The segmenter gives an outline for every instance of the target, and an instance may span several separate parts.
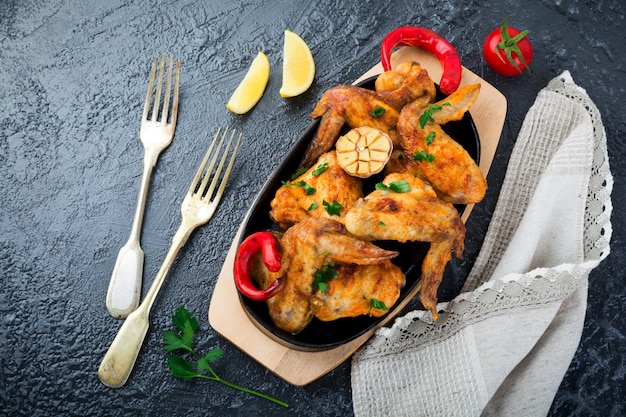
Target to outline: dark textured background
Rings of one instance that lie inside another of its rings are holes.
[[[194,1],[2,0],[0,10],[0,414],[33,416],[106,415],[265,415],[351,416],[350,362],[305,387],[292,387],[266,370],[210,329],[207,311],[215,280],[237,227],[262,183],[309,122],[308,114],[325,88],[351,82],[378,61],[380,40],[390,29],[407,24],[431,27],[455,44],[466,66],[502,91],[509,101],[507,119],[489,181],[491,190],[470,218],[466,262],[453,265],[454,276],[463,276],[477,253],[497,197],[509,155],[525,114],[541,88],[566,69],[598,105],[606,130],[612,171],[615,177],[612,253],[590,277],[588,316],[581,343],[550,411],[552,416],[625,415],[625,344],[624,221],[626,134],[623,106],[625,87],[624,6],[622,0],[493,1],[437,0],[373,2],[281,0],[263,6],[247,1]],[[178,225],[180,201],[210,136],[219,125],[233,125],[243,130],[245,139],[225,198],[212,223],[197,231],[180,253],[153,309],[151,330],[128,384],[120,390],[105,389],[96,376],[98,364],[121,323],[109,317],[103,302],[117,252],[127,238],[134,210],[143,154],[137,134],[151,56],[169,51],[182,60],[181,108],[174,143],[162,154],[151,183],[142,237],[146,257],[144,287],[151,283]],[[168,375],[160,333],[171,328],[170,316],[181,303],[200,319],[199,348],[219,347],[227,352],[215,369],[224,378],[283,399],[292,406],[287,410],[210,381],[183,382]],[[488,68],[479,54],[484,37],[510,13],[512,26],[530,29],[535,51],[532,72],[516,78],[502,78]],[[310,45],[318,67],[315,82],[309,92],[288,101],[279,96],[283,31],[286,27],[300,34]],[[273,69],[265,96],[247,116],[234,116],[224,106],[259,49],[268,55]]]

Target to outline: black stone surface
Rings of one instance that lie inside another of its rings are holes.
[[[567,69],[597,104],[606,128],[612,172],[614,176],[612,254],[591,274],[587,318],[580,346],[555,398],[550,416],[625,415],[625,302],[624,215],[626,135],[623,106],[625,87],[624,6],[622,0],[492,1],[435,0],[374,2],[281,0],[265,4],[245,1],[3,0],[0,9],[0,415],[25,416],[208,415],[283,416],[352,416],[349,361],[306,387],[294,387],[269,372],[210,329],[207,318],[208,303],[227,249],[246,210],[263,182],[309,122],[308,113],[326,88],[354,80],[378,61],[380,39],[395,27],[409,24],[433,28],[455,44],[465,65],[503,92],[509,101],[507,119],[489,180],[488,196],[475,210],[470,223],[465,262],[452,265],[456,277],[470,268],[492,213],[510,153],[524,117],[541,87]],[[180,253],[153,308],[151,329],[128,385],[116,391],[102,386],[96,375],[98,364],[121,323],[109,317],[103,302],[117,252],[128,236],[141,174],[142,149],[137,134],[151,56],[171,52],[182,60],[181,104],[175,141],[161,156],[150,187],[142,238],[146,256],[144,285],[146,289],[160,266],[178,222],[181,197],[210,138],[217,126],[232,125],[242,130],[245,138],[226,197],[211,223],[196,232]],[[214,365],[221,377],[283,399],[290,404],[289,410],[210,381],[180,382],[167,372],[160,331],[170,329],[170,315],[182,304],[200,319],[199,349],[224,348],[226,356]],[[528,29],[536,51],[531,72],[515,78],[498,77],[483,61],[480,52],[484,36],[511,13],[510,24]],[[283,31],[288,28],[300,34],[309,43],[318,66],[314,85],[306,94],[286,101],[279,96]],[[235,117],[224,105],[259,49],[268,55],[273,69],[265,96],[249,114]]]

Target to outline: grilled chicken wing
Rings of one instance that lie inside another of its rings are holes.
[[[409,173],[395,173],[387,176],[383,182],[390,188],[386,190],[377,190],[356,202],[346,215],[345,224],[348,231],[354,235],[367,240],[393,240],[401,242],[413,241],[432,242],[423,262],[420,294],[420,298],[425,307],[437,318],[436,306],[437,290],[441,282],[445,268],[453,251],[456,257],[461,259],[464,247],[465,227],[456,209],[450,204],[439,199],[432,187]],[[394,185],[409,185],[408,192],[393,192]]]
[[[335,152],[328,152],[320,157],[315,165],[295,180],[287,182],[279,188],[270,204],[271,208],[270,215],[282,228],[286,228],[309,216],[331,218],[343,222],[344,213],[350,208],[355,201],[363,195],[361,180],[346,173],[338,164]],[[341,207],[335,205],[338,209],[338,213],[330,214],[326,208],[324,202],[331,205],[338,202]]]
[[[287,230],[280,240],[283,252],[281,270],[275,273],[269,272],[257,258],[252,266],[252,275],[263,289],[280,276],[286,281],[282,291],[267,301],[270,316],[277,327],[294,334],[298,333],[306,327],[314,315],[319,303],[314,303],[316,274],[324,265],[336,263],[335,262],[362,265],[372,265],[384,263],[397,255],[397,252],[382,249],[369,242],[354,237],[347,232],[342,224],[334,220],[311,217],[307,217]]]
[[[405,283],[405,278],[400,268],[395,265],[390,261],[386,261],[380,264],[373,265],[339,264],[335,265],[337,277],[329,281],[327,291],[317,291],[313,302],[317,307],[315,317],[323,321],[332,321],[340,318],[355,317],[362,315],[368,315],[372,317],[380,317],[387,313],[399,298],[401,290]]]
[[[467,204],[476,203],[482,200],[487,188],[486,179],[475,162],[462,146],[446,134],[441,125],[454,120],[460,120],[478,96],[480,84],[464,86],[445,99],[433,104],[425,106],[417,102],[406,105],[402,110],[399,117],[397,127],[400,133],[402,146],[407,157],[404,161],[407,171],[415,173],[432,185],[441,199],[452,203]],[[431,118],[422,116],[426,110]]]
[[[390,91],[375,91],[350,85],[339,86],[327,90],[312,112],[311,117],[315,119],[321,117],[320,124],[306,152],[302,163],[302,167],[310,167],[321,154],[330,150],[338,137],[344,124],[348,124],[352,128],[367,126],[379,129],[389,134],[395,146],[399,141],[398,133],[395,129],[400,111],[406,104],[417,100],[425,104],[433,100],[436,93],[435,87],[426,70],[422,69],[417,62],[409,61],[397,67],[395,74],[398,87]]]

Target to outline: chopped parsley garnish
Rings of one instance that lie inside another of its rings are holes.
[[[299,169],[291,175],[289,179],[292,180],[294,180],[299,177],[307,171],[307,168],[303,168],[305,167]]]
[[[371,116],[374,117],[379,117],[383,115],[386,111],[384,108],[380,107],[375,107],[370,113]]]
[[[416,151],[413,156],[413,159],[416,161],[423,162],[421,161],[433,162],[435,158],[435,156],[426,152],[422,150],[418,151]]]
[[[306,195],[311,195],[315,193],[316,189],[308,184],[304,181],[299,181],[292,183],[282,182],[283,185],[287,187],[292,186],[302,187]]]
[[[399,193],[404,193],[410,191],[410,187],[409,183],[405,180],[400,180],[392,182],[388,185],[386,185],[381,182],[375,185],[375,189],[379,190],[384,191],[390,190]]]
[[[337,271],[333,266],[329,264],[324,264],[321,269],[316,270],[315,277],[315,281],[313,284],[313,289],[319,289],[320,292],[325,292],[328,288],[330,280],[337,277]]]
[[[435,132],[430,132],[428,136],[425,141],[426,145],[430,145],[433,141],[435,137]]]
[[[374,298],[370,298],[372,299],[369,299],[370,303],[370,309],[375,309],[387,311],[389,309],[384,302],[381,301]],[[361,297],[365,300],[368,300],[365,296]]]
[[[335,215],[340,216],[340,211],[343,207],[342,205],[335,200],[334,200],[332,204],[327,202],[328,201],[323,200],[323,204],[325,208],[325,209],[329,215]]]
[[[382,221],[381,221],[377,224],[379,227],[383,227],[387,225]]]
[[[381,301],[374,298],[370,299],[370,305],[372,309],[384,310],[385,311],[389,309],[384,302]]]
[[[318,165],[318,167],[314,170],[312,171],[312,175],[314,176],[318,176],[322,174],[328,168],[329,164],[329,162],[325,162],[325,163]]]
[[[317,208],[318,207],[318,203],[317,202],[313,202],[308,208],[306,211],[311,211]]]
[[[450,103],[445,102],[447,103],[444,103],[440,106],[430,103],[429,102],[428,107],[422,114],[419,118],[420,126],[423,129],[428,122],[432,122],[434,121],[433,114],[438,111],[442,110],[442,106],[446,106],[450,106]]]

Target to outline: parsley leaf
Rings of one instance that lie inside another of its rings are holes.
[[[306,195],[311,195],[315,193],[316,189],[304,181],[299,181],[292,183],[284,182],[283,180],[282,184],[286,187],[293,186],[302,187]]]
[[[167,364],[170,371],[173,375],[181,379],[186,380],[190,380],[195,377],[197,377],[197,374],[193,366],[193,364],[182,358],[178,356],[172,355],[168,355],[167,360]]]
[[[215,361],[220,358],[224,355],[224,351],[220,349],[211,349],[203,358],[199,358],[197,362],[198,370],[208,371],[208,372],[213,374],[214,372],[208,363]]]
[[[389,310],[389,309],[383,301],[378,300],[374,298],[373,298],[371,299],[370,300],[370,305],[372,309],[385,310],[383,311]]]
[[[314,170],[312,171],[312,175],[314,176],[318,176],[325,172],[329,165],[329,162],[325,162],[325,163],[318,165],[318,167]]]
[[[375,107],[370,113],[371,116],[374,117],[379,117],[383,115],[386,111],[384,108],[380,107]]]
[[[435,137],[435,132],[430,132],[428,136],[425,141],[426,145],[430,145],[433,141]]]
[[[450,103],[447,102],[442,104],[442,106],[437,105],[430,103],[428,104],[428,108],[420,115],[419,119],[420,127],[423,129],[428,122],[434,122],[433,114],[438,111],[442,110],[443,106],[450,106]]]
[[[163,336],[164,348],[168,351],[172,351],[180,349],[184,349],[185,350],[190,351],[191,347],[184,342],[182,336],[175,332],[169,331],[164,331],[162,335]]]
[[[389,309],[384,302],[374,298],[370,298],[372,299],[369,299],[370,303],[370,310],[372,309],[376,309],[385,311],[389,310]],[[368,298],[363,295],[362,298],[364,300],[368,300]]]
[[[316,189],[305,182],[303,181],[297,184],[300,186],[304,189],[306,195],[311,195],[315,193]]]
[[[399,193],[404,193],[410,191],[410,187],[409,183],[405,180],[395,181],[390,183],[389,185],[385,185],[384,183],[380,182],[375,185],[375,189],[379,190],[384,191],[390,190]]]
[[[340,216],[340,211],[343,207],[342,205],[335,200],[334,199],[332,204],[327,202],[328,201],[323,200],[322,202],[325,208],[325,209],[329,215],[335,215]]]
[[[198,323],[195,317],[191,316],[186,309],[180,307],[171,318],[174,324],[179,330],[183,332],[188,331],[195,332],[198,327]]]
[[[422,150],[418,151],[416,151],[413,156],[413,159],[416,161],[423,162],[421,161],[433,162],[435,158],[435,156],[426,152]]]
[[[299,177],[307,171],[308,169],[304,167],[302,167],[292,174],[289,178],[290,180],[294,180]]]
[[[178,330],[178,332],[170,331],[162,331],[164,347],[166,351],[171,352],[178,350],[185,350],[193,361],[189,361],[181,356],[171,354],[167,356],[167,365],[171,374],[176,377],[186,381],[196,378],[206,379],[216,381],[235,389],[273,402],[284,407],[289,407],[286,403],[263,393],[239,386],[220,378],[211,367],[209,363],[214,361],[220,358],[224,355],[224,351],[220,349],[210,349],[205,356],[200,356],[192,347],[193,338],[198,327],[198,321],[181,305],[172,317],[173,324]]]
[[[329,264],[324,264],[321,269],[316,270],[315,278],[315,282],[313,284],[313,289],[319,289],[320,292],[325,292],[328,288],[329,284],[327,283],[332,279],[337,277],[337,271],[333,266]]]
[[[317,208],[318,207],[318,203],[317,202],[313,202],[307,209],[306,211],[311,211]]]

